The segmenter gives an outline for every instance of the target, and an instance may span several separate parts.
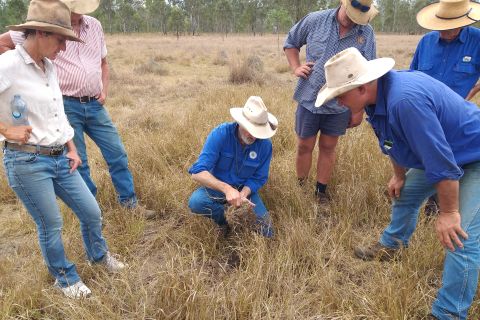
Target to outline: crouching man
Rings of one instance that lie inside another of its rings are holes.
[[[258,193],[259,189],[266,183],[269,173],[269,168],[272,155],[272,145],[270,139],[276,132],[278,124],[277,120],[267,109],[261,98],[252,96],[248,100],[243,108],[231,108],[230,112],[235,122],[229,123],[224,123],[212,130],[207,139],[197,162],[188,170],[194,180],[201,185],[190,197],[189,206],[192,212],[210,217],[220,226],[228,226],[225,217],[225,205],[237,207],[247,204],[253,207],[259,229],[262,235],[266,237],[273,237],[273,231],[269,214]]]
[[[384,231],[378,242],[367,248],[357,247],[354,255],[365,260],[391,260],[401,247],[407,247],[414,231],[422,202],[436,191],[439,197],[440,211],[435,227],[437,235],[442,245],[447,249],[444,264],[442,283],[428,319],[465,319],[476,293],[480,264],[480,199],[478,192],[480,185],[480,110],[476,105],[465,100],[444,84],[423,73],[414,71],[390,71],[394,64],[393,59],[387,58],[366,61],[356,49],[350,48],[329,59],[325,66],[327,84],[318,94],[316,105],[320,106],[326,101],[336,97],[339,103],[348,107],[353,113],[365,110],[379,141],[382,151],[390,157],[393,167],[393,175],[388,185],[389,194],[393,199],[390,224]]]

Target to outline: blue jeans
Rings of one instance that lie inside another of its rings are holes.
[[[99,206],[77,171],[70,174],[69,160],[63,155],[55,157],[9,150],[4,150],[4,163],[9,185],[24,205],[36,224],[41,251],[49,271],[58,281],[62,287],[74,284],[80,280],[74,264],[69,261],[65,255],[61,234],[63,222],[61,213],[56,200],[56,195],[72,209],[79,219],[84,245],[88,259],[94,262],[101,261],[108,250],[106,242],[101,233],[102,224]]]
[[[82,165],[77,169],[93,195],[96,196],[97,188],[90,175],[90,169],[88,163],[84,133],[86,133],[95,143],[99,148],[108,166],[113,185],[118,195],[119,202],[123,205],[130,207],[135,207],[137,202],[132,175],[128,167],[128,160],[126,151],[117,130],[105,108],[95,100],[88,103],[81,103],[76,100],[64,98],[64,109],[69,121],[75,132],[74,141],[79,155],[82,161]]]
[[[460,181],[460,195],[459,199],[461,219],[461,226],[468,235],[468,240],[463,241],[464,249],[457,249],[453,252],[447,250],[444,265],[442,281],[442,286],[439,290],[437,297],[433,304],[432,312],[439,320],[466,319],[469,308],[475,296],[477,287],[480,264],[480,197],[478,193],[480,189],[480,162],[476,162],[463,166],[464,174]],[[426,181],[424,170],[410,169],[408,173],[400,198],[393,201],[391,223],[384,231],[379,242],[388,247],[395,248],[402,246],[408,246],[408,242],[416,227],[419,209],[424,200],[435,193],[435,188]]]
[[[219,191],[204,187],[201,187],[194,191],[189,200],[189,207],[192,211],[194,213],[207,216],[214,220],[219,225],[226,225],[227,223],[224,213],[225,213],[225,207],[227,204],[225,194]],[[262,235],[269,238],[273,236],[273,228],[269,214],[261,198],[257,193],[252,193],[249,198],[255,205],[253,210],[257,217],[257,223],[259,226]]]

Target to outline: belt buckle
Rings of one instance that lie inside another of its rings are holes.
[[[52,156],[57,156],[62,154],[64,150],[64,146],[54,146],[56,147],[51,147],[50,154]]]
[[[80,103],[85,104],[89,102],[90,102],[90,97],[86,96],[83,96],[78,98]]]

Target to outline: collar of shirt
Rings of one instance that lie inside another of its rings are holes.
[[[19,54],[27,65],[29,64],[33,64],[36,68],[40,68],[36,63],[31,57],[22,45],[17,45],[16,48]],[[45,73],[48,73],[52,71],[53,65],[49,59],[45,58],[43,58],[43,60],[45,68]]]
[[[444,40],[440,38],[440,33],[438,30],[435,34],[435,42],[438,43],[447,45],[458,41],[462,43],[462,44],[466,42],[468,35],[468,27],[464,27],[460,32],[459,36],[457,36],[454,40],[449,42]]]
[[[345,34],[343,38],[349,37],[350,35],[359,33],[357,34],[361,35],[363,32],[363,28],[364,26],[356,24],[354,24],[354,26]],[[340,39],[340,30],[339,26],[340,24],[337,18],[338,12],[340,8],[337,8],[334,12],[334,14],[330,16],[331,21],[334,26],[338,36],[339,36]]]

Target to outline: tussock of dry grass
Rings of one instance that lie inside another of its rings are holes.
[[[140,201],[160,213],[156,221],[146,221],[119,208],[106,165],[96,147],[90,142],[88,148],[93,177],[99,188],[98,200],[103,210],[105,224],[104,233],[112,252],[119,254],[131,267],[120,275],[108,275],[100,268],[86,263],[77,219],[67,207],[61,206],[64,217],[63,239],[69,260],[75,262],[83,281],[93,290],[94,298],[84,301],[69,301],[52,288],[53,281],[44,265],[37,242],[35,226],[8,186],[4,173],[0,177],[0,319],[286,319],[333,320],[422,319],[428,312],[441,280],[443,253],[433,231],[433,222],[421,216],[417,230],[408,249],[403,251],[400,262],[388,263],[359,261],[353,257],[352,247],[376,241],[389,219],[389,199],[383,194],[390,175],[389,161],[380,154],[375,136],[366,124],[351,130],[340,141],[334,178],[329,187],[333,198],[332,207],[328,215],[320,211],[313,197],[313,176],[303,189],[298,186],[294,170],[296,138],[293,130],[295,105],[291,98],[296,81],[291,74],[276,74],[276,83],[265,82],[261,88],[253,82],[237,85],[224,82],[229,75],[223,66],[211,64],[216,54],[223,49],[229,57],[246,54],[261,46],[263,51],[277,53],[276,37],[229,37],[223,42],[218,38],[194,37],[181,40],[150,35],[108,36],[109,60],[118,77],[112,81],[107,107],[123,138]],[[229,107],[243,105],[250,95],[259,95],[279,120],[279,131],[273,138],[274,151],[270,180],[260,193],[272,216],[276,237],[270,240],[249,232],[225,239],[211,220],[188,213],[187,198],[196,187],[186,170],[195,161],[210,130],[222,122],[230,120]],[[379,36],[379,55],[384,55],[400,44],[411,53],[418,37]],[[140,65],[154,56],[168,68],[175,64],[175,74],[133,73],[131,64]],[[265,70],[272,70],[286,58],[270,54],[263,60]],[[470,313],[470,319],[477,319],[480,312],[478,297]],[[235,269],[228,263],[233,253],[239,256],[239,265]],[[402,54],[396,65],[409,65],[408,59]],[[191,66],[179,63],[186,55],[193,60]],[[198,52],[196,57],[189,56],[192,51]]]
[[[134,72],[139,75],[142,75],[148,73],[161,76],[167,75],[169,73],[168,70],[159,63],[153,59],[150,59],[149,61],[134,68]]]
[[[234,84],[254,83],[258,85],[263,85],[266,81],[264,70],[264,65],[260,57],[255,55],[251,55],[239,61],[233,61],[230,67],[230,72],[229,81]]]

